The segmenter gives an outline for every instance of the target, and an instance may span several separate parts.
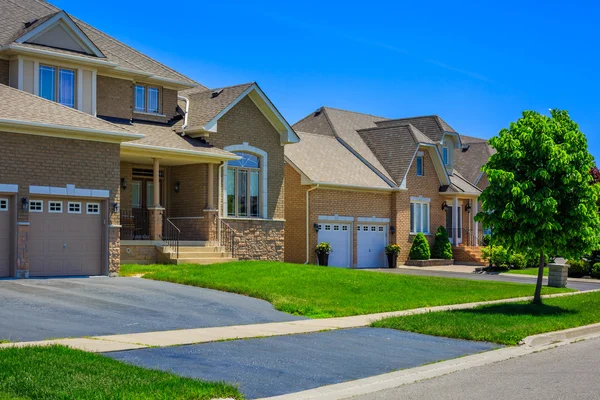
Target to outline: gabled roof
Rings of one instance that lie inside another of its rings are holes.
[[[478,195],[482,192],[479,188],[471,183],[459,172],[455,169],[450,177],[450,185],[441,190],[442,192],[459,193]]]
[[[300,138],[300,142],[285,147],[285,155],[287,159],[296,169],[313,183],[336,186],[344,186],[379,189],[391,189],[388,184],[362,162],[333,136],[309,133],[297,132]]]
[[[198,85],[194,81],[153,59],[122,43],[91,26],[62,12],[67,18],[72,20],[77,27],[101,53],[105,58],[95,55],[91,56],[66,49],[56,49],[49,47],[45,47],[44,51],[50,51],[60,56],[81,56],[101,62],[108,68],[168,83],[191,87]],[[61,14],[61,10],[42,0],[0,0],[0,51],[39,51],[41,46],[25,42],[19,44],[17,40]]]
[[[488,161],[491,156],[497,152],[489,145],[487,140],[473,137],[462,136],[463,148],[455,150],[455,156],[454,160],[455,169],[459,171],[462,175],[466,179],[473,184],[477,185],[482,174],[481,169]]]
[[[393,119],[377,122],[377,126],[384,127],[399,125],[411,124],[426,135],[436,143],[440,143],[443,137],[445,132],[457,134],[455,130],[441,118],[435,114],[430,116],[423,116],[407,118]]]
[[[180,95],[189,100],[189,105],[179,105],[186,107],[188,111],[184,124],[179,131],[191,135],[198,133],[218,132],[218,120],[244,98],[249,97],[279,133],[281,137],[281,144],[296,143],[299,139],[294,130],[283,117],[277,109],[255,82],[238,85],[210,90],[203,87],[199,87],[181,91]]]

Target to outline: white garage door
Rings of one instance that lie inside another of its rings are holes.
[[[78,200],[74,201],[63,199],[31,199],[30,204],[30,234],[29,241],[30,277],[45,276],[100,275],[102,270],[102,223],[101,206],[99,202]]]
[[[11,255],[10,247],[12,243],[10,239],[10,231],[11,233],[10,224],[11,218],[10,214],[9,199],[0,195],[0,277],[8,277],[10,272],[10,253]]]
[[[329,223],[321,223],[319,225],[318,242],[327,242],[331,243],[332,251],[329,256],[329,266],[340,267],[351,267],[351,224]]]
[[[386,262],[384,249],[387,243],[387,230],[385,225],[365,225],[357,225],[357,268],[382,268],[386,266]]]

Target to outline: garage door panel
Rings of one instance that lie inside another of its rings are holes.
[[[386,266],[385,255],[385,251],[384,250],[387,243],[387,227],[383,225],[366,224],[357,226],[357,264],[358,268],[380,268]]]
[[[318,235],[318,242],[327,242],[331,243],[332,251],[329,256],[329,266],[336,267],[350,267],[352,263],[351,260],[351,228],[349,224],[331,223],[321,223]]]
[[[11,213],[8,211],[11,210],[11,202],[7,197],[0,196],[2,200],[0,212],[0,277],[8,277],[10,273],[10,260],[12,240],[11,239]]]

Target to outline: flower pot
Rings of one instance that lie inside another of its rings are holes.
[[[393,254],[393,253],[391,254],[387,254],[388,263],[388,267],[391,268],[396,268],[397,264],[397,254]]]
[[[322,266],[328,266],[328,264],[329,254],[325,253],[317,253],[318,260],[318,264]]]

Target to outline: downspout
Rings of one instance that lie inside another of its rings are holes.
[[[178,99],[185,101],[186,105],[185,110],[184,123],[181,128],[182,129],[182,133],[181,135],[182,137],[185,136],[185,129],[186,129],[188,125],[189,105],[190,104],[189,99],[183,96],[179,95],[178,94]]]
[[[303,264],[308,264],[310,260],[309,239],[310,232],[309,225],[309,192],[310,192],[319,188],[320,184],[317,184],[317,185],[311,188],[306,191],[306,262]]]
[[[217,207],[219,219],[218,228],[218,236],[219,246],[221,247],[222,243],[221,242],[222,235],[221,237],[221,222],[220,220],[222,216],[223,203],[222,178],[223,168],[225,164],[222,161],[218,169],[218,188],[219,192],[218,197],[218,209]]]

